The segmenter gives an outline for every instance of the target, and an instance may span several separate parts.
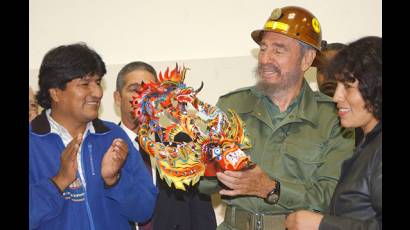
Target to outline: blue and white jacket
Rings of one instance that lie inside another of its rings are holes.
[[[77,174],[77,179],[61,193],[50,179],[57,174],[60,167],[60,156],[65,147],[61,137],[55,133],[50,132],[50,124],[44,112],[34,119],[29,126],[29,229],[59,229],[94,230],[107,229],[112,230],[131,229],[128,221],[143,222],[151,218],[154,208],[158,191],[153,184],[141,158],[124,131],[114,123],[96,119],[91,122],[96,133],[88,132],[83,140],[81,150],[81,166],[85,182]],[[104,182],[101,176],[101,164],[103,156],[115,138],[121,138],[127,142],[129,151],[127,159],[121,170],[121,176],[117,184],[110,188],[104,188]]]

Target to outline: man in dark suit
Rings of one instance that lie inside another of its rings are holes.
[[[115,103],[120,107],[121,115],[121,120],[120,125],[125,131],[133,142],[135,148],[139,149],[147,168],[151,173],[153,181],[160,190],[153,217],[148,223],[139,224],[135,228],[141,230],[156,229],[160,230],[167,229],[183,230],[198,229],[209,230],[216,229],[216,220],[211,201],[209,196],[198,192],[197,186],[187,186],[187,191],[178,190],[173,187],[168,187],[165,181],[161,180],[155,168],[155,162],[139,145],[137,141],[138,121],[133,117],[131,103],[132,97],[140,88],[142,82],[156,81],[156,71],[152,66],[146,63],[137,61],[129,63],[122,68],[117,76],[116,87],[114,94]],[[182,141],[187,142],[191,141],[190,137],[181,133],[175,137],[176,141]]]

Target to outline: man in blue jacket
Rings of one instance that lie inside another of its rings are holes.
[[[83,43],[60,46],[49,51],[44,57],[39,73],[39,91],[37,95],[38,102],[44,109],[42,113],[32,121],[29,128],[29,229],[89,229],[93,230],[104,229],[130,229],[128,221],[144,222],[152,216],[157,194],[157,190],[151,181],[140,155],[132,146],[131,142],[124,131],[114,123],[97,119],[101,99],[103,95],[101,81],[106,72],[105,64],[97,53]]]

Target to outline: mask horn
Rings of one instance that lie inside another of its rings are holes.
[[[200,92],[203,88],[204,84],[202,80],[201,82],[201,86],[196,90],[195,91],[196,94]]]

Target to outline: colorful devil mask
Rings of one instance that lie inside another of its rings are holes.
[[[245,125],[238,115],[234,111],[228,110],[229,116],[216,107],[203,102],[196,97],[203,85],[197,90],[184,84],[185,75],[187,70],[184,66],[181,71],[177,65],[170,73],[168,67],[163,76],[160,71],[157,82],[143,83],[131,102],[134,108],[134,115],[139,122],[138,139],[141,147],[155,159],[160,178],[165,180],[170,187],[174,184],[177,189],[185,190],[185,185],[193,185],[197,183],[201,176],[215,176],[215,170],[241,170],[252,166],[251,159],[242,151],[251,147],[249,140],[245,133]],[[182,135],[188,136],[191,141],[183,142],[177,137]]]

